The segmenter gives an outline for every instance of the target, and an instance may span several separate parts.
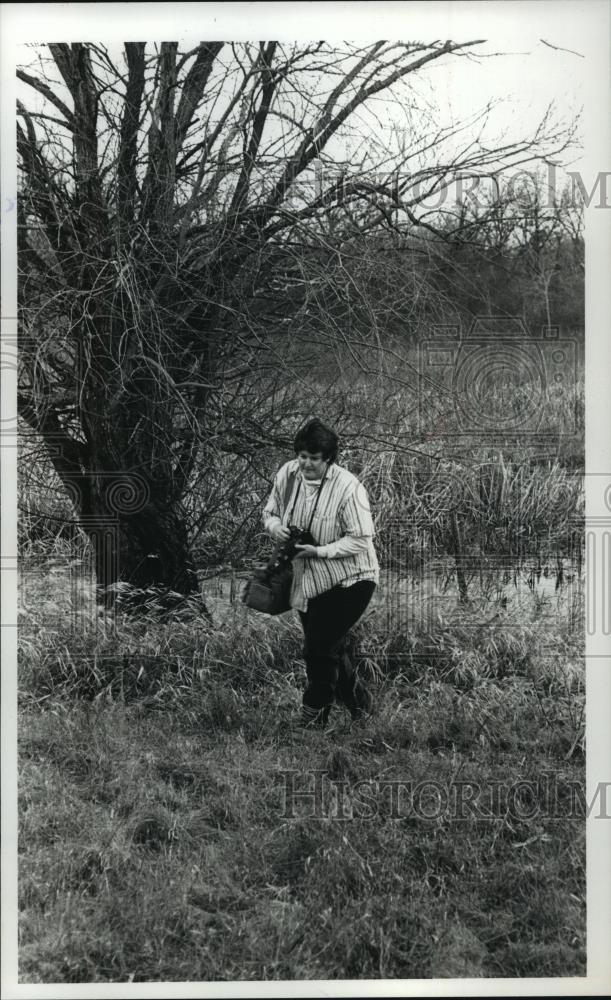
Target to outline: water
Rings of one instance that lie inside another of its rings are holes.
[[[381,619],[381,627],[390,631],[423,631],[441,625],[502,625],[506,627],[531,625],[550,630],[562,625],[570,630],[583,630],[585,583],[583,569],[565,559],[558,573],[558,566],[539,567],[534,564],[519,567],[507,565],[484,569],[476,567],[467,572],[468,602],[461,602],[455,574],[449,560],[441,560],[415,572],[393,568],[381,570],[380,582],[368,611]],[[26,630],[43,626],[80,631],[100,627],[100,610],[95,597],[95,581],[91,566],[83,559],[56,559],[20,567],[20,628]],[[222,567],[208,569],[199,575],[205,603],[218,625],[235,623],[249,613],[241,602],[241,593],[251,571]]]
[[[440,622],[448,625],[481,619],[482,625],[502,622],[505,626],[537,624],[544,628],[552,628],[563,622],[576,629],[582,628],[585,593],[585,578],[582,568],[567,560],[562,563],[561,574],[555,564],[553,568],[526,564],[520,567],[507,565],[492,569],[467,571],[468,602],[461,602],[455,574],[446,560],[417,573],[388,569],[381,571],[380,582],[369,609],[387,620],[388,629],[424,629]],[[228,570],[223,567],[217,573],[210,569],[201,580],[203,593],[216,620],[225,621],[242,610],[240,594],[250,574],[246,571]]]

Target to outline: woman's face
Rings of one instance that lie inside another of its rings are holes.
[[[324,472],[327,463],[320,452],[313,453],[303,450],[297,454],[300,470],[306,479],[313,480],[317,480],[321,478]]]

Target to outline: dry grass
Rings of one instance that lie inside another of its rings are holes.
[[[377,713],[371,723],[356,729],[338,708],[335,728],[322,735],[295,731],[291,719],[299,704],[302,669],[298,624],[288,616],[272,621],[228,603],[224,594],[210,601],[215,620],[117,616],[114,634],[105,634],[99,617],[90,612],[89,630],[70,626],[71,591],[58,567],[54,577],[38,568],[29,583],[30,607],[39,609],[38,620],[23,619],[20,667],[20,977],[22,982],[175,981],[583,975],[585,971],[584,820],[553,817],[543,806],[527,817],[502,809],[487,818],[443,809],[432,820],[393,805],[380,781],[435,782],[440,789],[454,789],[458,782],[534,782],[553,772],[561,788],[583,780],[583,681],[579,635],[558,622],[554,634],[537,628],[534,593],[528,619],[517,626],[499,620],[494,631],[473,627],[480,609],[462,610],[462,621],[427,616],[408,634],[390,630],[382,605],[359,631],[360,666],[376,688]],[[310,800],[298,802],[292,819],[286,815],[283,772],[292,772],[297,789],[308,788],[314,771],[326,772],[324,813],[310,816]],[[337,818],[339,780],[349,803],[358,804],[359,781],[373,790],[374,814]]]

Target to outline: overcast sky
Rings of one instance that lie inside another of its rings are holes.
[[[471,117],[489,102],[497,103],[486,126],[484,141],[489,148],[523,138],[534,130],[550,104],[554,104],[553,118],[557,123],[570,124],[585,105],[586,118],[581,134],[597,136],[609,108],[609,0],[505,0],[409,2],[354,2],[346,3],[181,3],[5,4],[1,6],[2,75],[10,101],[15,65],[30,63],[33,53],[24,51],[23,44],[80,40],[106,43],[111,49],[127,40],[178,40],[186,49],[201,40],[219,39],[240,41],[273,38],[289,41],[317,39],[370,43],[381,38],[415,41],[485,39],[476,50],[479,58],[443,57],[409,80],[426,107],[430,99],[431,120],[445,128]],[[560,161],[582,173],[589,189],[598,173],[609,169],[611,150],[588,157],[577,145],[561,156]],[[389,132],[404,115],[383,98],[376,110]],[[337,142],[345,143],[346,154],[350,154],[352,125]],[[329,150],[336,159],[342,159],[342,149]],[[558,174],[558,187],[563,187],[562,172]]]
[[[19,62],[17,41],[44,42],[51,40],[117,42],[128,40],[182,40],[186,42],[216,38],[237,40],[334,38],[368,42],[381,38],[408,40],[452,40],[488,39],[478,50],[481,54],[504,53],[491,60],[452,59],[432,64],[422,76],[423,86],[429,86],[446,121],[463,119],[491,99],[503,102],[492,121],[495,134],[505,130],[508,140],[536,125],[548,105],[554,100],[561,118],[572,119],[597,86],[609,88],[603,66],[609,41],[601,24],[607,0],[517,0],[483,0],[479,2],[455,2],[246,3],[224,4],[175,3],[19,4],[1,5],[3,51],[12,50],[12,63]],[[11,70],[4,58],[2,76]]]

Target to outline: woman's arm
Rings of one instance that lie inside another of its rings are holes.
[[[326,558],[331,559],[354,555],[367,550],[368,546],[368,537],[364,536],[355,536],[345,535],[339,540],[317,547],[317,556],[320,558]]]
[[[273,487],[262,514],[264,531],[275,541],[286,538],[289,534],[288,529],[283,526],[281,518],[284,506],[283,495],[287,486],[288,472],[285,466],[279,470],[275,477]]]
[[[374,535],[374,528],[367,493],[363,485],[359,483],[338,512],[338,516],[342,537],[335,541],[317,548],[317,557],[322,558],[334,559],[358,554],[367,550],[369,541]]]

